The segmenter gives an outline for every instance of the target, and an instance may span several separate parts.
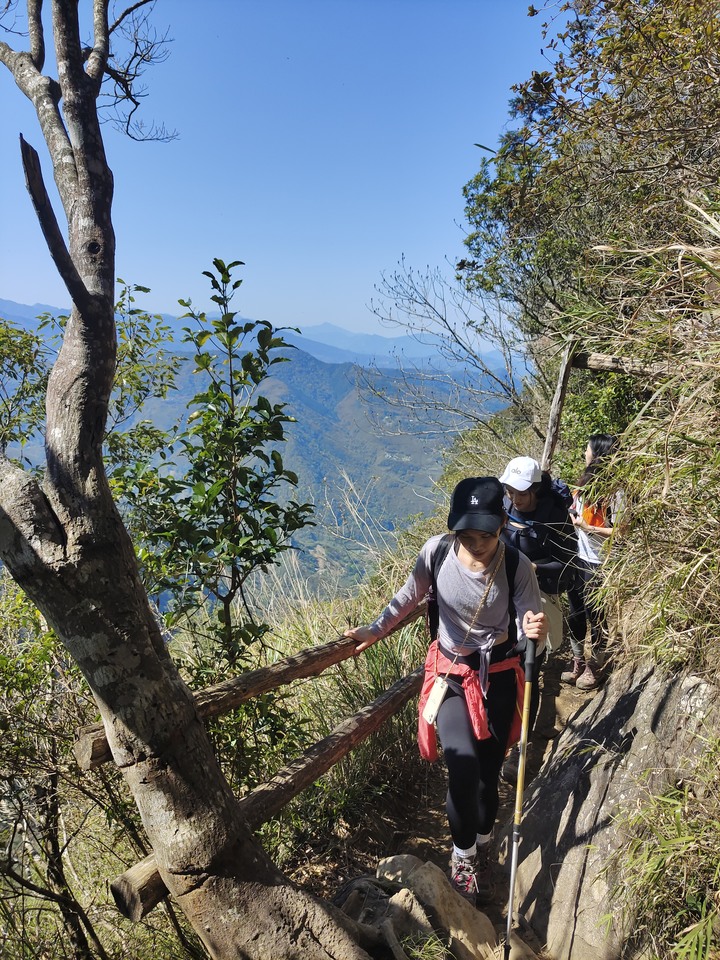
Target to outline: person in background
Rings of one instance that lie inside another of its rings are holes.
[[[531,457],[516,457],[508,463],[500,479],[505,489],[504,507],[508,515],[508,521],[501,535],[504,542],[515,547],[533,563],[538,580],[543,608],[548,620],[548,642],[543,648],[537,647],[534,667],[530,711],[530,732],[534,729],[540,702],[540,672],[550,650],[559,649],[563,639],[563,616],[559,594],[568,589],[576,574],[578,542],[575,530],[568,511],[568,504],[554,484],[548,472],[543,473],[538,462]],[[512,783],[516,782],[519,752],[515,747],[502,766],[502,777]]]
[[[430,645],[425,664],[425,679],[420,697],[418,739],[423,758],[437,759],[436,726],[448,772],[447,813],[453,844],[450,875],[453,888],[472,903],[491,901],[494,891],[490,854],[493,829],[499,806],[498,784],[501,766],[509,745],[519,737],[520,707],[525,687],[518,651],[531,641],[543,647],[547,630],[536,576],[530,561],[503,545],[499,537],[506,521],[502,485],[494,477],[474,477],[459,482],[452,495],[447,525],[453,533],[445,557],[436,570],[435,556],[445,538],[436,535],[425,543],[405,584],[373,624],[349,629],[344,634],[357,640],[357,654],[384,637],[424,599],[433,583],[438,615],[437,632]],[[435,718],[427,713],[433,687],[443,692]],[[511,602],[516,619],[511,624]]]
[[[594,690],[599,686],[607,639],[607,624],[604,608],[596,594],[602,583],[601,569],[620,504],[618,493],[608,497],[588,499],[587,491],[592,492],[592,485],[602,477],[608,459],[616,447],[616,438],[608,434],[598,433],[590,436],[585,453],[585,468],[577,483],[571,515],[578,537],[578,573],[573,587],[568,591],[569,609],[569,628],[573,657],[570,668],[561,674],[561,681],[586,691]],[[591,655],[585,660],[585,640],[588,622],[590,626]]]

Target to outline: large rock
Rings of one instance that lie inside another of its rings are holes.
[[[537,960],[538,955],[514,932],[510,933],[510,950],[508,960]],[[495,956],[499,957],[501,949],[504,957],[504,944],[503,947],[498,949]]]
[[[390,898],[388,915],[398,939],[430,937],[435,931],[423,906],[411,890],[404,888]]]
[[[526,791],[519,847],[515,903],[554,960],[616,960],[632,931],[633,916],[623,912],[612,898],[618,876],[616,855],[629,843],[627,828],[619,826],[625,816],[644,803],[649,791],[656,794],[683,777],[703,748],[703,735],[718,727],[717,689],[695,676],[668,678],[650,668],[616,671],[606,686],[570,720],[540,772]],[[511,824],[504,839],[507,845],[511,836]]]
[[[415,857],[394,856],[380,862],[377,869],[377,876],[383,879],[397,881],[410,890],[414,895],[432,914],[436,927],[446,931],[449,937],[448,946],[456,960],[490,960],[496,956],[496,935],[492,924],[486,915],[472,906],[453,890],[444,872],[436,865],[430,862],[422,863]]]

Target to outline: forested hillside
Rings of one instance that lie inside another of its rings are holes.
[[[297,496],[314,505],[315,524],[297,533],[293,541],[300,551],[299,567],[314,589],[340,590],[367,572],[362,541],[365,521],[392,540],[392,532],[412,515],[431,513],[437,497],[434,485],[442,470],[449,434],[455,422],[449,411],[433,431],[418,418],[388,404],[368,387],[369,378],[394,395],[412,374],[378,364],[391,363],[394,350],[412,355],[410,338],[361,337],[337,329],[324,334],[344,347],[312,342],[306,351],[306,338],[290,331],[284,336],[290,346],[279,352],[289,361],[274,366],[263,391],[271,403],[283,405],[294,420],[287,427],[282,450],[287,467],[298,476]],[[152,382],[122,423],[121,430],[148,421],[158,433],[171,437],[172,429],[187,421],[189,403],[205,381],[181,335],[184,322],[171,317],[153,318],[140,311],[141,298],[138,292],[134,316],[120,312],[117,317],[122,341],[135,344],[137,370],[164,355],[173,366],[172,385],[156,391]],[[34,313],[48,317],[62,316],[60,309],[0,301],[1,317],[32,338],[40,333],[48,351],[42,363],[49,365],[54,361],[57,330],[51,321],[38,321]],[[22,433],[22,453],[32,465],[42,462],[43,436],[25,429]],[[416,360],[428,371],[435,355],[433,347],[416,345]],[[320,360],[318,356],[356,355],[369,365],[364,369],[355,362],[335,362]],[[8,353],[5,379],[7,391],[20,385],[19,370],[12,370]],[[158,331],[141,348],[141,324]],[[43,368],[38,353],[33,373],[40,388]],[[9,445],[10,456],[19,454],[18,441]],[[357,354],[358,345],[373,353]],[[153,461],[158,468],[161,460],[157,452]],[[413,381],[422,389],[421,375]]]
[[[326,344],[288,329],[281,332],[287,346],[277,353],[289,361],[274,365],[263,389],[270,403],[283,405],[293,420],[287,427],[282,444],[284,462],[298,477],[297,496],[314,505],[314,524],[296,533],[293,542],[300,552],[297,565],[311,589],[327,592],[345,589],[369,571],[364,540],[370,527],[388,544],[410,516],[431,514],[441,497],[436,487],[450,444],[464,424],[460,406],[472,411],[472,419],[482,419],[500,407],[506,399],[494,389],[493,378],[507,378],[503,357],[490,343],[479,343],[479,365],[448,356],[441,338],[430,331],[420,339],[353,334],[332,326],[316,332],[330,342]],[[117,419],[118,432],[145,422],[167,437],[190,416],[188,406],[203,380],[181,331],[190,321],[167,315],[152,316],[142,309],[144,288],[127,288],[118,304],[117,322],[125,363],[134,368],[118,376],[118,382],[144,376],[146,385]],[[65,315],[59,308],[40,304],[33,306],[0,300],[0,318],[31,338],[39,338],[32,376],[39,390],[44,370],[54,362],[62,325],[55,320]],[[21,439],[23,456],[33,465],[43,459],[43,434],[26,429],[8,448],[10,455],[17,455]],[[8,388],[18,385],[22,376],[8,352],[4,377]],[[430,403],[436,405],[432,416],[427,415]],[[353,361],[337,361],[342,356],[354,357]],[[157,449],[153,463],[161,465]]]

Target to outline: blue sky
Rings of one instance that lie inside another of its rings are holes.
[[[142,304],[151,310],[178,313],[177,299],[190,297],[198,308],[210,307],[207,281],[201,275],[215,257],[245,260],[236,308],[245,315],[303,328],[328,321],[354,331],[384,332],[368,308],[376,285],[404,257],[413,268],[443,266],[462,255],[463,185],[476,171],[482,153],[473,143],[495,144],[506,123],[510,87],[543,65],[540,17],[527,17],[528,0],[202,0],[158,0],[153,21],[173,37],[168,60],[146,72],[148,95],[142,109],[147,121],[157,120],[180,133],[172,143],[133,143],[107,128],[106,146],[116,183],[114,208],[118,277],[152,288]],[[0,67],[0,98],[3,120],[0,131],[0,299],[63,305],[69,302],[48,255],[25,188],[19,158],[18,133],[39,149],[47,183],[53,182],[34,115],[5,69]]]

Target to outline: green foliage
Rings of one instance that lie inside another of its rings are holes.
[[[627,832],[631,838],[624,847],[616,865],[620,871],[620,880],[616,895],[631,913],[637,943],[651,942],[654,956],[662,960],[713,960],[720,945],[720,904],[717,899],[720,871],[717,853],[720,830],[720,795],[717,772],[720,759],[720,741],[706,743],[702,757],[688,778],[661,796],[647,795],[633,814],[616,822],[616,828]]]
[[[5,451],[9,444],[17,444],[21,450],[39,430],[44,420],[44,399],[49,371],[50,350],[44,343],[41,334],[22,330],[11,322],[0,320],[0,451]]]
[[[202,385],[187,405],[190,411],[186,427],[179,426],[160,454],[160,468],[136,461],[115,474],[116,489],[125,502],[143,505],[135,523],[139,557],[149,588],[165,600],[167,625],[174,626],[207,605],[212,614],[205,622],[208,632],[219,644],[226,668],[238,666],[248,645],[262,638],[267,627],[255,621],[244,588],[251,574],[276,562],[280,554],[292,546],[292,535],[310,522],[311,506],[281,496],[297,483],[297,476],[285,468],[278,447],[284,439],[284,425],[292,420],[281,404],[273,404],[258,391],[273,365],[286,361],[281,352],[287,345],[267,321],[241,321],[229,305],[241,281],[232,279],[232,270],[240,264],[214,260],[215,273],[206,272],[214,292],[212,299],[221,310],[218,319],[190,310],[190,303],[181,302],[196,326],[185,328],[183,341],[194,348],[194,371]]]
[[[121,287],[115,310],[118,340],[113,400],[110,418],[111,430],[115,432],[139,413],[150,398],[165,398],[170,390],[174,388],[179,362],[178,358],[167,350],[167,346],[172,340],[171,328],[160,315],[150,315],[136,306],[136,293],[148,293],[149,289],[143,286],[126,284],[122,279],[117,279]]]
[[[226,778],[237,795],[243,795],[268,779],[293,756],[300,754],[312,741],[313,735],[307,731],[307,722],[298,711],[292,694],[285,687],[250,699],[225,715],[207,720],[206,725],[216,756]],[[232,654],[218,638],[216,626],[211,622],[212,610],[197,610],[188,619],[186,627],[175,629],[171,643],[173,657],[190,685],[196,689],[204,688],[238,674],[244,668],[266,665],[278,657],[289,652],[285,641],[277,645],[265,623],[262,643],[251,653],[243,650],[240,664],[231,669],[228,664]]]
[[[188,402],[188,417],[168,434],[150,433],[148,448],[124,447],[130,453],[111,476],[115,492],[126,506],[144,579],[175,638],[173,649],[191,686],[205,687],[260,662],[267,640],[268,627],[257,598],[257,578],[293,547],[293,536],[310,523],[311,506],[287,495],[297,484],[297,475],[285,467],[280,449],[285,439],[285,425],[294,421],[282,403],[272,403],[261,391],[273,367],[288,360],[282,352],[289,346],[268,321],[243,321],[230,305],[242,281],[232,277],[240,262],[227,264],[216,258],[213,271],[207,271],[219,317],[196,312],[188,302],[181,301],[193,326],[184,327],[183,343],[192,347],[196,391]],[[296,751],[303,743],[301,727],[280,692],[259,697],[209,724],[209,731],[227,778],[242,793],[266,777],[274,755]],[[134,345],[123,353],[134,375],[125,378],[141,412],[143,399],[158,387],[155,367],[148,378],[142,368],[143,359],[166,334],[132,310]],[[167,386],[173,386],[176,367],[167,366]],[[148,437],[144,423],[141,439]]]
[[[628,336],[654,293],[651,263],[635,263],[638,280],[647,271],[648,286],[637,285],[633,301],[626,297],[614,316],[605,307],[618,299],[613,271],[598,268],[610,247],[639,250],[664,244],[681,235],[688,244],[701,240],[702,230],[688,222],[683,198],[705,196],[712,204],[720,175],[719,154],[707,148],[720,134],[720,122],[711,82],[720,64],[717,12],[710,0],[664,0],[658,4],[637,0],[570,0],[560,5],[545,3],[544,41],[552,65],[515,86],[511,112],[512,129],[503,135],[493,156],[482,160],[478,174],[465,186],[468,257],[458,264],[459,274],[470,290],[492,291],[516,307],[518,324],[528,333],[550,335],[551,341],[537,342],[534,352],[541,374],[560,340],[578,336],[584,349],[642,359],[666,349],[664,322],[657,322],[651,337],[645,324],[641,338]],[[627,381],[620,391],[628,404],[618,405],[617,376],[595,376],[591,391],[583,397],[588,378],[571,389],[564,421],[570,428],[562,468],[574,458],[579,436],[599,429],[603,421],[610,433],[621,433],[646,398]],[[624,332],[621,353],[615,333]],[[598,414],[585,402],[591,397]]]
[[[120,292],[115,308],[117,339],[116,367],[105,438],[105,461],[111,484],[117,484],[118,490],[122,491],[122,475],[137,463],[150,464],[169,443],[168,431],[156,428],[150,420],[142,418],[150,401],[163,401],[174,388],[182,360],[168,348],[172,343],[172,330],[160,315],[151,315],[136,306],[136,294],[149,292],[146,287],[127,284],[119,278]]]
[[[554,459],[553,475],[562,476],[571,486],[582,471],[584,453],[588,437],[595,433],[622,434],[644,405],[644,398],[635,380],[624,375],[599,376],[588,371],[578,371],[573,374],[571,386],[566,396],[563,413],[562,445]]]

